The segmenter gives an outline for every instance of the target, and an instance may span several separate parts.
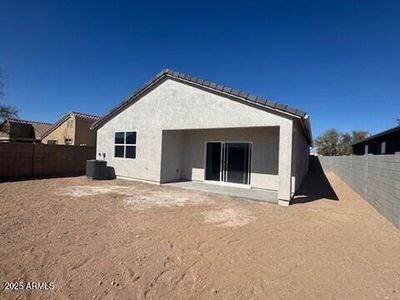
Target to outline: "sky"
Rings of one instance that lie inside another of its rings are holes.
[[[248,92],[306,111],[310,116],[314,138],[330,128],[336,128],[341,131],[364,130],[374,133],[395,126],[400,113],[400,1],[373,0],[291,1],[114,1],[74,1],[40,1],[0,0],[0,66],[5,74],[3,102],[17,107],[20,111],[19,118],[52,122],[71,110],[98,115],[104,114],[163,69],[167,68]]]

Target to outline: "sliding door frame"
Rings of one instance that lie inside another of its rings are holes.
[[[253,166],[253,141],[220,140],[207,140],[204,144],[204,148],[203,163],[204,173],[203,182],[215,184],[220,185],[233,186],[247,188],[251,188],[252,179],[251,181]],[[249,163],[248,182],[250,182],[246,184],[227,182],[227,170],[226,166],[228,163],[227,159],[225,159],[226,151],[226,144],[230,143],[238,143],[249,144],[249,152],[248,165]],[[207,155],[207,143],[221,143],[221,147],[220,172],[219,181],[211,180],[206,180]]]

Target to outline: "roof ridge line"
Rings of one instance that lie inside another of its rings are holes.
[[[107,119],[120,111],[143,92],[149,88],[162,78],[167,76],[177,80],[180,80],[199,85],[206,88],[244,100],[249,103],[253,103],[283,113],[302,119],[302,120],[308,117],[307,113],[299,109],[291,107],[287,105],[278,103],[266,98],[256,96],[249,93],[245,92],[206,80],[205,80],[166,68],[161,70],[158,74],[136,90],[99,119],[92,124],[91,129],[95,129],[106,121]],[[311,128],[307,128],[307,134],[311,144],[312,142]]]
[[[6,121],[12,121],[28,123],[40,124],[49,125],[53,125],[53,123],[51,123],[40,121],[35,121],[22,119],[16,118],[10,118],[3,120]]]
[[[77,115],[87,116],[93,118],[100,118],[100,116],[90,114],[81,112],[73,111],[69,111],[68,114]]]

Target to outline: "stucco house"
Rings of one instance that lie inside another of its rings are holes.
[[[7,119],[0,123],[0,142],[26,142],[30,143],[35,142],[40,142],[42,134],[52,126],[52,124],[43,122],[32,121],[12,118]]]
[[[91,130],[90,126],[100,118],[98,116],[90,115],[85,113],[75,112],[69,112],[62,117],[43,133],[42,138],[42,143],[47,144],[73,145],[80,146],[96,146],[96,133]]]
[[[396,152],[400,152],[400,123],[398,126],[370,136],[365,139],[355,143],[352,146],[353,154],[357,155],[361,155],[372,154],[376,155],[395,154]]]
[[[162,71],[154,78],[93,124],[91,128],[97,131],[97,157],[107,160],[108,165],[114,168],[117,177],[141,180],[158,183],[189,181],[220,185],[227,187],[271,191],[276,195],[277,202],[282,205],[287,205],[308,171],[309,148],[312,142],[309,116],[305,112],[218,84],[179,73],[167,69]]]

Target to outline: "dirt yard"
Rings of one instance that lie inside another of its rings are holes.
[[[65,299],[195,299],[400,299],[400,232],[353,192],[333,174],[327,174],[333,190],[327,182],[311,174],[292,206],[287,207],[174,188],[120,180],[96,182],[87,180],[83,177],[0,183],[0,282],[52,282],[56,288],[48,290],[21,290],[13,291],[1,289],[0,298]]]

